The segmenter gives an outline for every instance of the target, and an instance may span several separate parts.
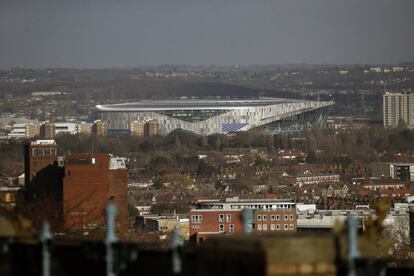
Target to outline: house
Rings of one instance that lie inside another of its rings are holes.
[[[291,176],[287,177],[287,182],[291,185],[302,187],[303,185],[322,184],[338,182],[340,181],[340,176],[337,174],[312,174],[311,172],[307,172],[307,173],[301,175],[295,176]]]
[[[346,184],[333,183],[331,184],[323,184],[319,187],[321,187],[321,195],[325,197],[344,197],[348,195],[349,189]]]

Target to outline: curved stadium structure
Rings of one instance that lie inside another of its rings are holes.
[[[244,131],[256,128],[269,133],[292,132],[297,132],[305,130],[314,124],[324,125],[330,108],[334,103],[330,101],[311,101],[271,98],[273,99],[229,100],[181,100],[141,102],[105,105],[99,105],[95,107],[98,118],[107,122],[109,132],[116,133],[127,133],[130,129],[131,123],[136,122],[145,123],[156,120],[159,130],[158,134],[167,135],[174,131],[182,131],[200,135],[207,135],[240,131]]]

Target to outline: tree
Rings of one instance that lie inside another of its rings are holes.
[[[163,187],[163,183],[161,179],[162,178],[156,178],[154,182],[153,188],[154,187],[156,189],[161,189]]]
[[[177,152],[181,152],[182,148],[181,142],[178,135],[175,135],[175,136],[174,140],[175,138],[174,144],[175,142],[175,151]]]
[[[221,148],[222,144],[221,139],[219,135],[217,135],[216,140],[216,149],[217,151],[221,151]]]
[[[312,151],[311,151],[307,154],[306,161],[307,163],[311,163],[311,164],[319,162],[318,161],[318,160],[314,152]]]
[[[201,139],[201,145],[203,148],[207,148],[208,146],[208,137],[206,136],[202,136]]]

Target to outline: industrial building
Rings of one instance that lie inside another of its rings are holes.
[[[54,205],[53,210],[46,211],[53,212],[53,216],[58,218],[64,228],[69,229],[85,229],[105,227],[104,208],[110,200],[118,207],[117,226],[119,231],[124,232],[128,230],[128,210],[127,206],[128,180],[128,172],[125,158],[112,156],[108,153],[68,153],[59,157],[55,140],[37,140],[25,145],[25,180],[26,200],[46,200]]]
[[[314,124],[324,126],[330,108],[334,103],[330,101],[314,101],[283,99],[271,98],[273,99],[229,100],[186,100],[154,101],[104,105],[97,105],[95,109],[97,118],[108,123],[108,132],[113,133],[128,133],[136,122],[147,124],[146,131],[148,136],[157,134],[167,135],[175,131],[182,131],[200,135],[223,134],[231,132],[244,131],[256,128],[268,133],[293,132],[303,131]]]
[[[124,158],[114,157],[107,153],[69,153],[65,155],[65,160],[63,184],[63,209],[64,227],[69,229],[78,228],[92,228],[105,225],[104,209],[109,200],[115,203],[118,209],[118,228],[122,233],[128,230],[127,190],[128,172]]]

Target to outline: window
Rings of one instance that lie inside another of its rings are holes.
[[[219,214],[219,222],[224,222],[224,214]]]
[[[280,215],[276,215],[276,220],[280,220]]]
[[[262,219],[261,215],[257,215],[257,220],[259,221],[263,220]]]
[[[276,224],[276,230],[280,230],[280,224]]]
[[[289,228],[288,224],[284,224],[284,230],[288,230]]]
[[[263,221],[266,221],[267,220],[267,216],[265,215],[263,215],[262,218]]]
[[[224,224],[219,224],[219,232],[224,232]]]
[[[32,156],[35,157],[37,156],[37,150],[36,149],[32,149]]]
[[[56,156],[56,152],[54,148],[50,148],[50,155],[52,156]]]
[[[276,216],[275,215],[271,215],[271,220],[274,221]]]
[[[191,222],[194,223],[202,223],[202,215],[192,215],[191,218]]]
[[[44,156],[50,156],[50,148],[45,148],[44,151]]]
[[[263,224],[262,229],[263,227],[263,231],[267,231],[267,224]]]
[[[231,222],[231,214],[227,214],[226,216],[226,220],[227,222]]]
[[[260,232],[262,229],[262,225],[260,224],[259,225],[258,223],[257,228]]]
[[[229,224],[229,232],[234,232],[234,224]]]
[[[292,215],[290,215],[290,220],[294,220],[294,216]]]
[[[289,225],[290,230],[294,230],[294,225],[292,224]]]
[[[271,224],[271,230],[274,231],[275,229],[275,224]]]
[[[288,220],[288,215],[284,215],[284,220]]]

